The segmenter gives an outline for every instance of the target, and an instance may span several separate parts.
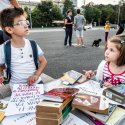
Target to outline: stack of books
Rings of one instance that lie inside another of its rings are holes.
[[[37,125],[60,125],[66,117],[71,110],[72,108],[72,101],[74,97],[74,95],[80,90],[77,88],[65,87],[67,88],[56,88],[51,90],[47,92],[42,95],[42,99],[45,101],[40,102],[36,107],[36,121]]]
[[[72,108],[71,105],[73,97],[66,99],[64,102],[60,103],[61,102],[56,102],[44,101],[40,102],[36,107],[36,124],[39,125],[60,125],[63,121],[68,115]]]

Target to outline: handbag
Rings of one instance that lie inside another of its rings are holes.
[[[0,99],[2,99],[11,95],[12,92],[8,81],[5,80],[1,85],[0,83]]]

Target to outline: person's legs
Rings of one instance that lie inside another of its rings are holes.
[[[85,46],[85,43],[83,39],[83,30],[81,30],[80,33],[80,42],[82,43],[79,43],[83,46]]]
[[[105,32],[105,42],[107,42],[108,34],[108,32]]]
[[[65,31],[65,35],[64,46],[68,45],[67,44],[68,34],[69,34],[68,31],[69,33],[68,28],[66,28]]]
[[[72,44],[71,39],[72,41],[72,28],[69,28],[69,46],[73,45]]]
[[[80,42],[80,35],[79,30],[76,30],[76,34],[77,42],[77,46],[79,46]]]

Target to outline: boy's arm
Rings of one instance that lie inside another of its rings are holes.
[[[0,84],[2,84],[4,80],[4,75],[3,70],[5,69],[5,65],[0,65]]]
[[[38,61],[39,59],[39,66],[35,73],[33,74],[39,76],[40,76],[47,64],[47,61],[44,55],[40,56],[39,55]]]

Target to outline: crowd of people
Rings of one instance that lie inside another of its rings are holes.
[[[37,82],[40,78],[41,73],[43,72],[47,64],[47,61],[44,55],[44,53],[38,44],[33,39],[33,48],[32,46],[32,42],[24,37],[29,34],[29,28],[28,30],[29,22],[26,18],[26,15],[24,11],[20,6],[16,0],[3,0],[1,1],[0,2],[0,6],[2,5],[3,8],[0,7],[0,22],[2,30],[0,32],[1,32],[0,36],[2,41],[1,40],[0,51],[0,83],[3,83],[5,77],[4,70],[6,70],[6,76],[8,80],[11,87],[12,88],[14,83],[15,84],[27,84],[32,85]],[[110,25],[109,21],[106,21],[106,23],[104,27],[105,31],[105,37],[106,47],[105,52],[104,54],[105,58],[99,65],[97,69],[96,77],[95,77],[98,82],[104,83],[103,85],[107,87],[112,87],[110,86],[115,85],[125,83],[125,35],[120,33],[124,32],[123,31],[123,29],[121,32],[121,27],[119,24],[119,29],[115,36],[111,37],[113,38],[108,39],[108,35],[110,30]],[[72,37],[73,27],[76,33],[77,42],[77,46],[80,46],[85,47],[84,33],[84,29],[83,28],[86,23],[86,20],[84,16],[80,14],[80,9],[77,9],[77,14],[74,18],[74,20],[72,20],[72,11],[70,8],[67,12],[67,16],[65,17],[64,24],[66,28],[65,29],[65,33],[64,46],[72,46]],[[90,71],[86,71],[85,76],[89,79],[95,75],[93,71],[89,70]],[[34,46],[37,52],[34,55]],[[6,33],[7,37],[3,35]],[[35,57],[37,57],[35,61],[34,60]]]

